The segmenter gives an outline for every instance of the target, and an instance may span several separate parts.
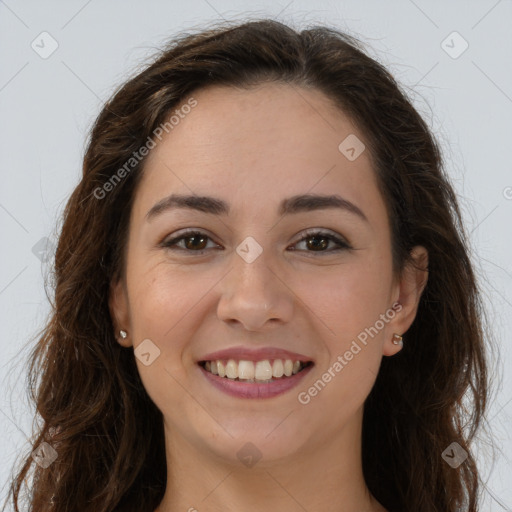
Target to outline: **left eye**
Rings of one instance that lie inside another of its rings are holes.
[[[306,248],[314,249],[305,252],[338,252],[336,251],[351,249],[351,246],[343,239],[333,234],[321,231],[312,231],[305,234],[295,245],[306,241]],[[199,231],[188,231],[183,233],[179,236],[166,241],[162,242],[162,246],[174,251],[179,250],[187,252],[194,252],[201,254],[206,250],[205,246],[210,237],[204,233]],[[331,241],[336,246],[330,250],[325,251]],[[184,241],[184,247],[177,244]]]

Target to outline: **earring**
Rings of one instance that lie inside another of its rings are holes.
[[[119,333],[121,337],[121,338],[126,339],[127,336],[127,332],[123,330],[120,330]]]
[[[393,333],[392,343],[396,345],[401,345],[399,346],[403,347],[403,338],[402,336],[395,333],[394,335]]]

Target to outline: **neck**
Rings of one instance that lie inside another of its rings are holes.
[[[313,440],[304,448],[284,459],[265,461],[261,459],[251,467],[236,464],[208,451],[205,447],[194,446],[186,439],[178,435],[166,425],[165,429],[168,475],[166,491],[163,500],[155,512],[217,512],[279,510],[285,512],[312,510],[327,512],[386,512],[384,508],[372,497],[364,481],[361,460],[361,440],[362,410],[335,438],[329,436]]]

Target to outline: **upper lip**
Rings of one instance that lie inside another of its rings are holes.
[[[242,346],[238,346],[229,348],[209,353],[200,358],[198,362],[204,361],[227,360],[231,359],[238,360],[258,361],[268,359],[289,359],[293,361],[309,362],[313,359],[302,354],[275,347],[265,347],[256,349]]]

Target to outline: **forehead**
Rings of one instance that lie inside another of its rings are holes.
[[[245,89],[215,86],[200,90],[191,95],[197,104],[174,118],[179,120],[149,154],[145,163],[144,175],[138,189],[134,207],[141,216],[159,199],[174,192],[222,197],[233,203],[234,211],[250,202],[278,203],[284,196],[312,193],[338,193],[361,206],[383,206],[367,149],[354,160],[349,160],[339,147],[346,140],[364,143],[364,136],[345,114],[340,110],[320,91],[283,84],[271,83]],[[181,109],[177,106],[170,115]]]

